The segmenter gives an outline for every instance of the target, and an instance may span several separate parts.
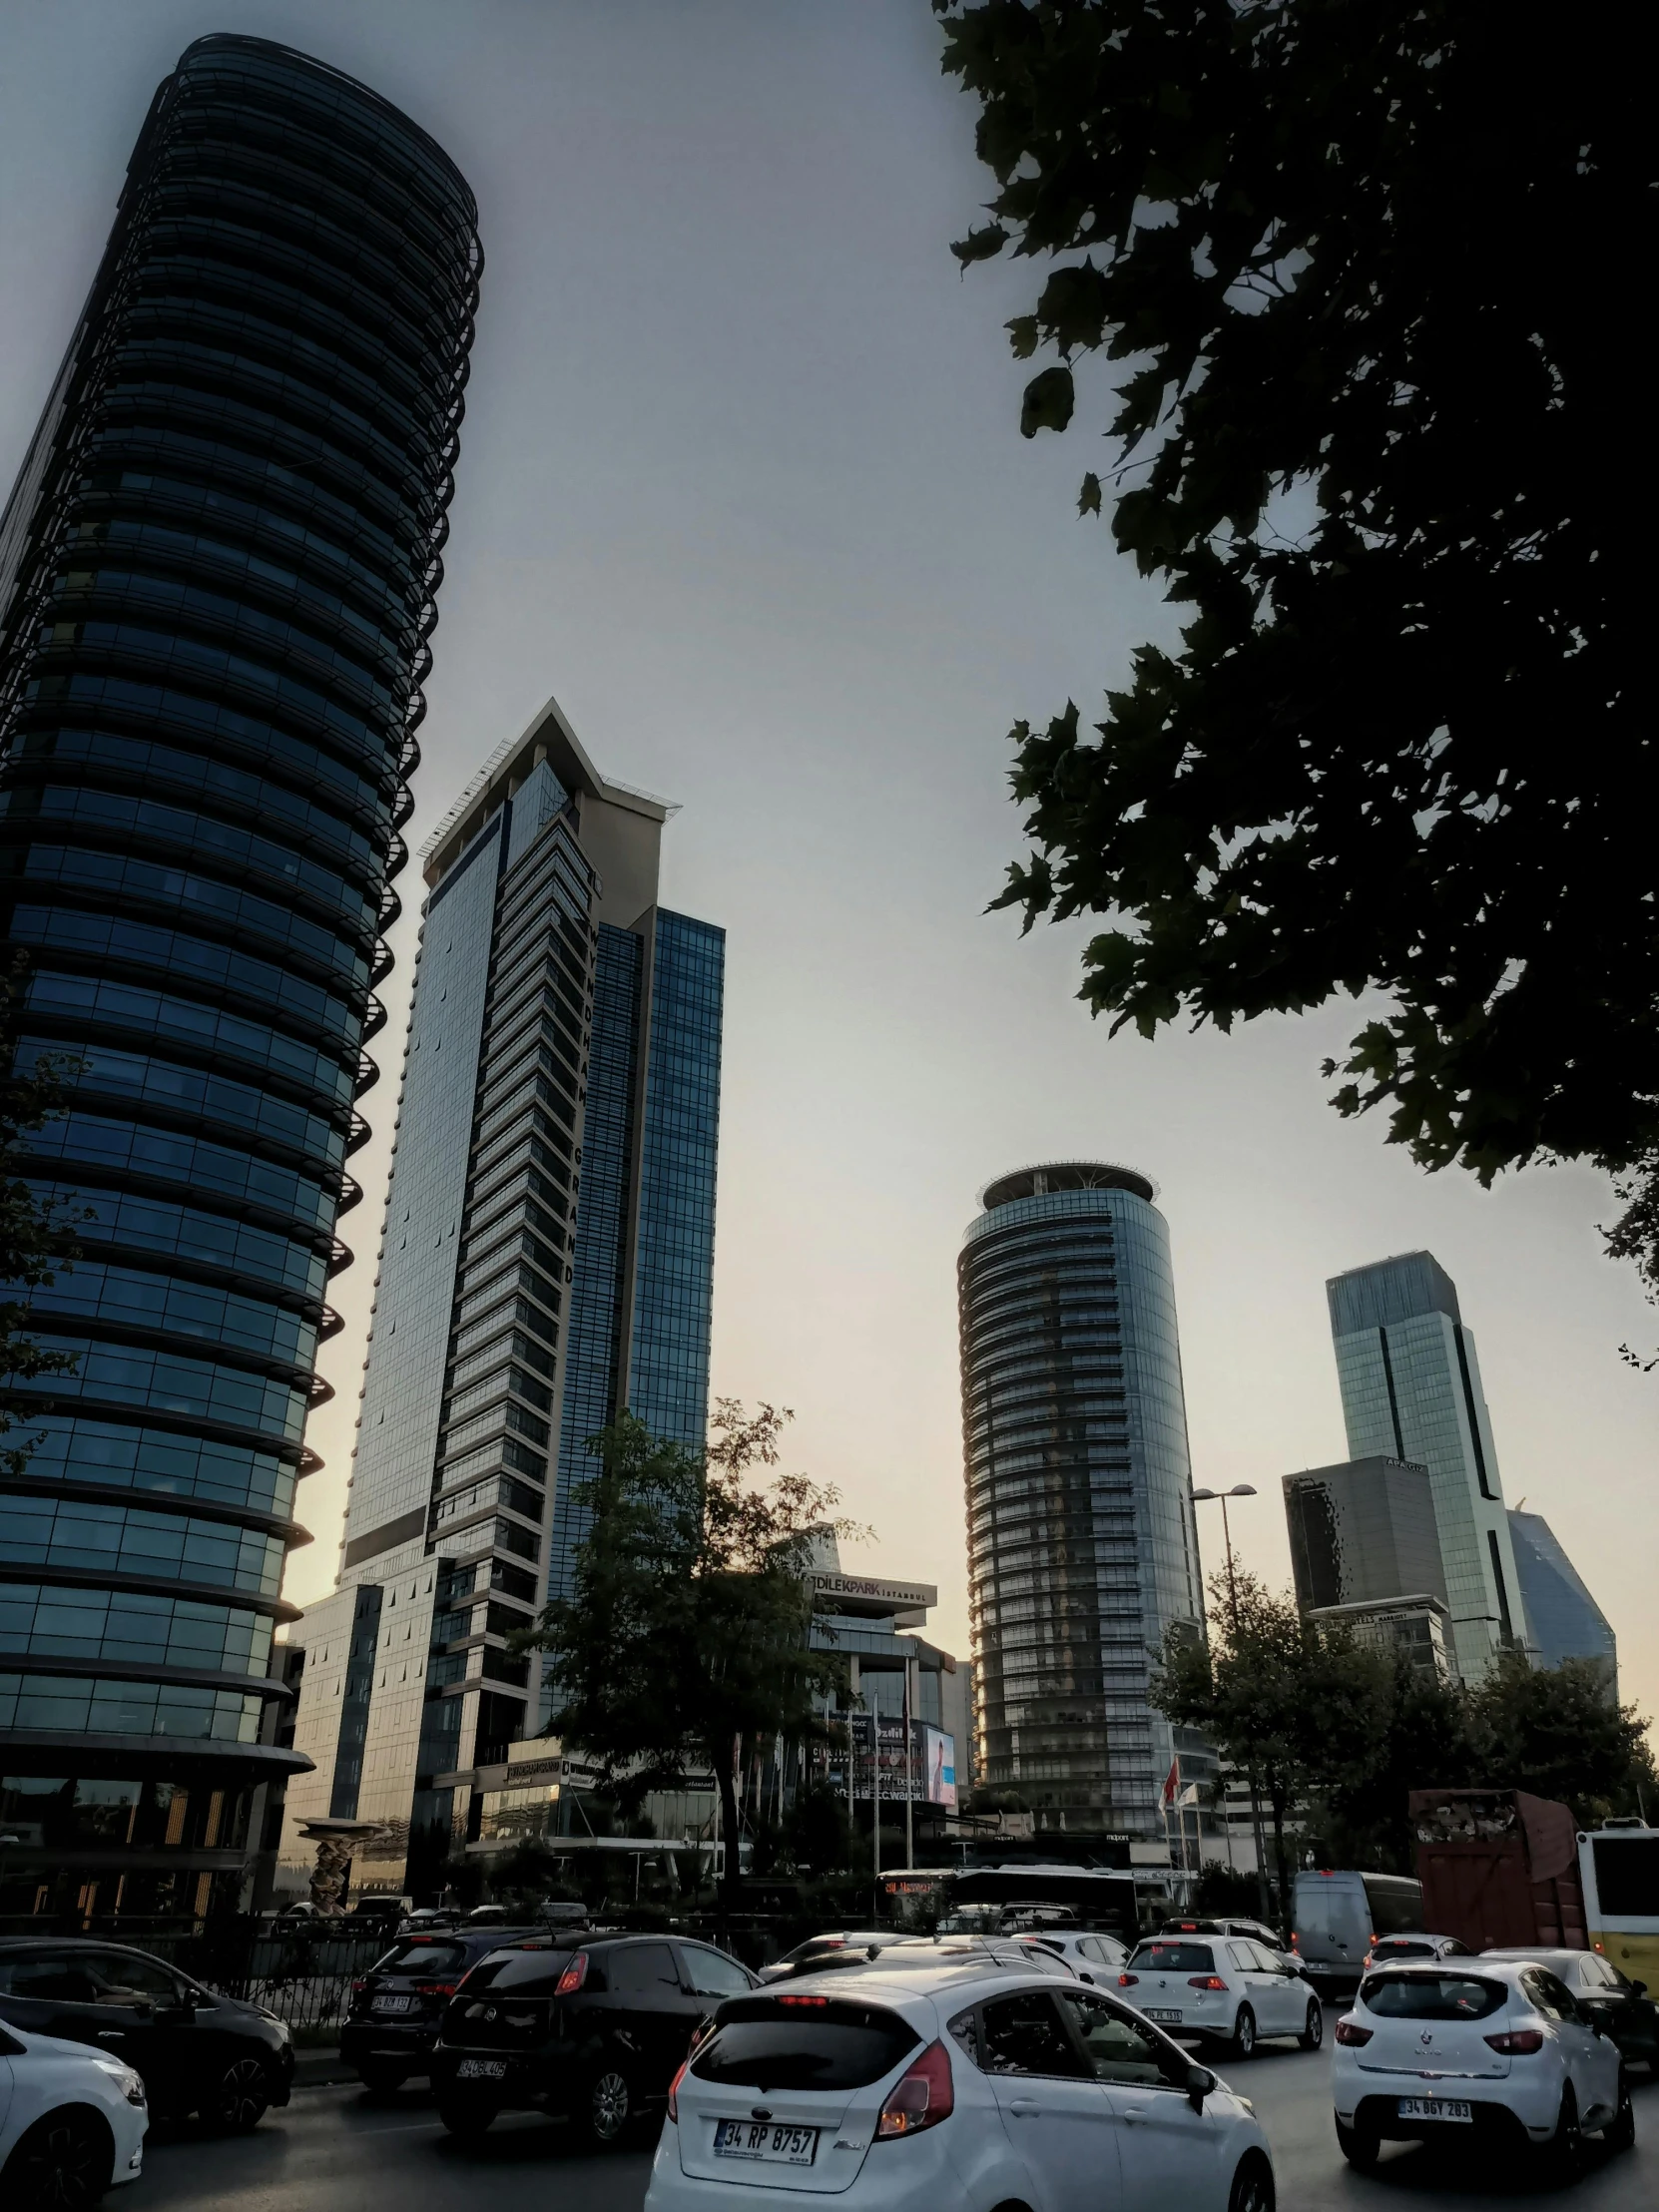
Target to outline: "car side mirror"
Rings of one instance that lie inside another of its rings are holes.
[[[1632,1993],[1639,1998],[1647,1993],[1648,1986],[1644,1980],[1634,1980],[1631,1985]]]
[[[1201,2111],[1206,2096],[1215,2091],[1218,2085],[1218,2077],[1211,2070],[1193,2063],[1188,2067],[1186,2082],[1188,2098],[1196,2111]]]
[[[1093,1984],[1094,1980],[1094,1975],[1085,1969],[1079,1969],[1079,1977],[1082,1981]]]

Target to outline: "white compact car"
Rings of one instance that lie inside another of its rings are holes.
[[[1499,2150],[1542,2144],[1563,2168],[1576,2164],[1585,2131],[1599,2131],[1610,2149],[1626,2149],[1634,2142],[1634,2118],[1620,2053],[1611,2039],[1588,2021],[1559,1977],[1537,1961],[1498,1961],[1481,1956],[1429,1966],[1401,1966],[1370,1973],[1337,2028],[1332,2079],[1338,2138],[1346,2157],[1358,2167],[1372,2165],[1383,2140],[1419,2140],[1440,2145],[1485,2143]]]
[[[148,2115],[143,2079],[124,2060],[71,2042],[0,2024],[0,2202],[8,2212],[35,2212],[38,2206],[69,2212],[94,2204],[109,2186],[140,2177]]]
[[[1115,1979],[1128,2002],[1174,2034],[1223,2045],[1234,2058],[1250,2058],[1261,2038],[1295,2035],[1306,2050],[1318,2049],[1324,2040],[1324,2009],[1318,1996],[1286,1957],[1261,1942],[1241,1936],[1182,1936],[1148,1938],[1136,1946]]]
[[[1105,2202],[1136,2212],[1274,2212],[1274,2174],[1265,2139],[1250,2104],[1112,1994],[980,1958],[902,1968],[891,1949],[861,1972],[830,1972],[727,2001],[675,2080],[646,2198],[646,2212],[788,2212],[832,2197],[849,2212],[898,2212],[919,2206],[988,2212],[1017,2203],[1036,2212],[1095,2212]]]
[[[1021,1939],[1050,1951],[1067,1962],[1081,1981],[1115,1985],[1117,1973],[1127,1959],[1129,1947],[1109,1935],[1090,1931],[1046,1930]]]

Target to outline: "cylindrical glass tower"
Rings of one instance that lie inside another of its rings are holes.
[[[1216,1764],[1195,1739],[1177,1738],[1148,1701],[1149,1673],[1172,1625],[1204,1631],[1169,1237],[1149,1180],[1132,1170],[1092,1162],[1022,1169],[989,1185],[965,1237],[958,1274],[977,1767],[982,1785],[1017,1791],[1044,1829],[1161,1839],[1166,1832],[1158,1794],[1179,1748],[1186,1781],[1208,1780]]]
[[[29,1181],[89,1209],[79,1263],[33,1300],[35,1334],[77,1356],[77,1371],[12,1398],[18,1421],[43,1438],[21,1477],[0,1485],[0,1827],[20,1840],[6,1855],[6,1910],[200,1911],[242,1878],[255,1785],[303,1762],[272,1746],[270,1650],[292,1514],[319,1341],[337,1327],[324,1286],[349,1257],[333,1224],[358,1195],[345,1160],[368,1133],[352,1102],[375,1078],[362,1045],[375,1032],[414,765],[481,265],[472,194],[435,142],[376,95],[316,61],[260,40],[216,35],[191,46],[152,102],[91,295],[0,528],[0,927],[28,963],[22,1059],[63,1052],[81,1060],[72,1111],[33,1138]]]

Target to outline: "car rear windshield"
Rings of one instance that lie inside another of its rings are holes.
[[[1508,1992],[1503,1984],[1467,1975],[1413,1973],[1372,1976],[1364,1982],[1361,1993],[1366,2008],[1379,2017],[1448,2021],[1477,2020],[1491,2015],[1505,2004]]]
[[[520,1995],[550,1994],[572,1957],[571,1947],[538,1944],[532,1948],[518,1949],[487,1957],[468,1975],[467,1992],[487,1987],[510,1989]],[[590,1991],[603,1986],[602,1976],[591,1959],[583,1989]]]
[[[1210,1973],[1216,1970],[1212,1945],[1192,1942],[1161,1940],[1143,1943],[1137,1948],[1129,1962],[1130,1966],[1149,1971],[1193,1972]]]
[[[741,1999],[692,2061],[691,2072],[701,2080],[759,2090],[834,2091],[863,2087],[884,2077],[920,2039],[900,2016],[880,2008],[829,2000],[780,2003],[762,2009]]]
[[[1425,1956],[1433,1955],[1432,1947],[1429,1943],[1399,1938],[1388,1938],[1378,1942],[1377,1953],[1390,1957]]]
[[[467,1955],[466,1947],[458,1942],[427,1939],[413,1939],[398,1943],[378,1961],[372,1970],[377,1974],[421,1979],[446,1977],[458,1972],[464,1965]]]

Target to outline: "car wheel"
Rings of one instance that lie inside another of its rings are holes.
[[[1229,2212],[1275,2212],[1276,2192],[1272,2168],[1266,2159],[1258,2153],[1251,2153],[1242,2160],[1233,2180],[1229,2201]]]
[[[1569,2081],[1563,2088],[1555,2134],[1547,2147],[1550,2161],[1563,2176],[1571,2176],[1581,2167],[1583,2156],[1583,2138],[1575,2092]]]
[[[1306,2051],[1320,2050],[1324,2039],[1324,2016],[1323,2005],[1315,1998],[1309,2005],[1304,2028],[1299,2037],[1300,2046]]]
[[[1621,2066],[1618,2085],[1618,2100],[1614,2117],[1602,2129],[1602,2140],[1608,2151],[1621,2152],[1633,2148],[1635,2140],[1634,2110],[1628,2080]]]
[[[1253,2056],[1256,2047],[1257,2029],[1254,2015],[1249,2006],[1242,2006],[1238,2014],[1227,2046],[1230,2053],[1237,2060],[1247,2060]]]
[[[1349,2127],[1338,2117],[1335,2123],[1339,2146],[1346,2160],[1357,2169],[1368,2170],[1376,2165],[1380,2154],[1381,2142],[1376,2134],[1357,2128]]]
[[[99,2114],[85,2107],[65,2107],[38,2120],[20,2138],[0,2174],[0,2196],[10,2212],[73,2212],[96,2203],[112,2183],[114,2147],[109,2127]]]
[[[475,2138],[487,2131],[499,2113],[497,2107],[480,2099],[467,2099],[439,2102],[438,2112],[441,2123],[448,2132],[460,2138]]]
[[[626,2132],[635,2112],[633,2093],[627,2076],[616,2066],[605,2066],[591,2079],[580,2110],[580,2117],[586,2134],[597,2147],[608,2147],[619,2141]]]
[[[211,2094],[202,2104],[203,2117],[226,2132],[243,2133],[256,2128],[272,2102],[270,2078],[264,2061],[251,2054],[233,2060],[220,2076]]]
[[[358,2065],[357,2072],[366,2090],[378,2094],[389,2094],[400,2088],[406,2077],[404,2069],[394,2065],[365,2061]]]

